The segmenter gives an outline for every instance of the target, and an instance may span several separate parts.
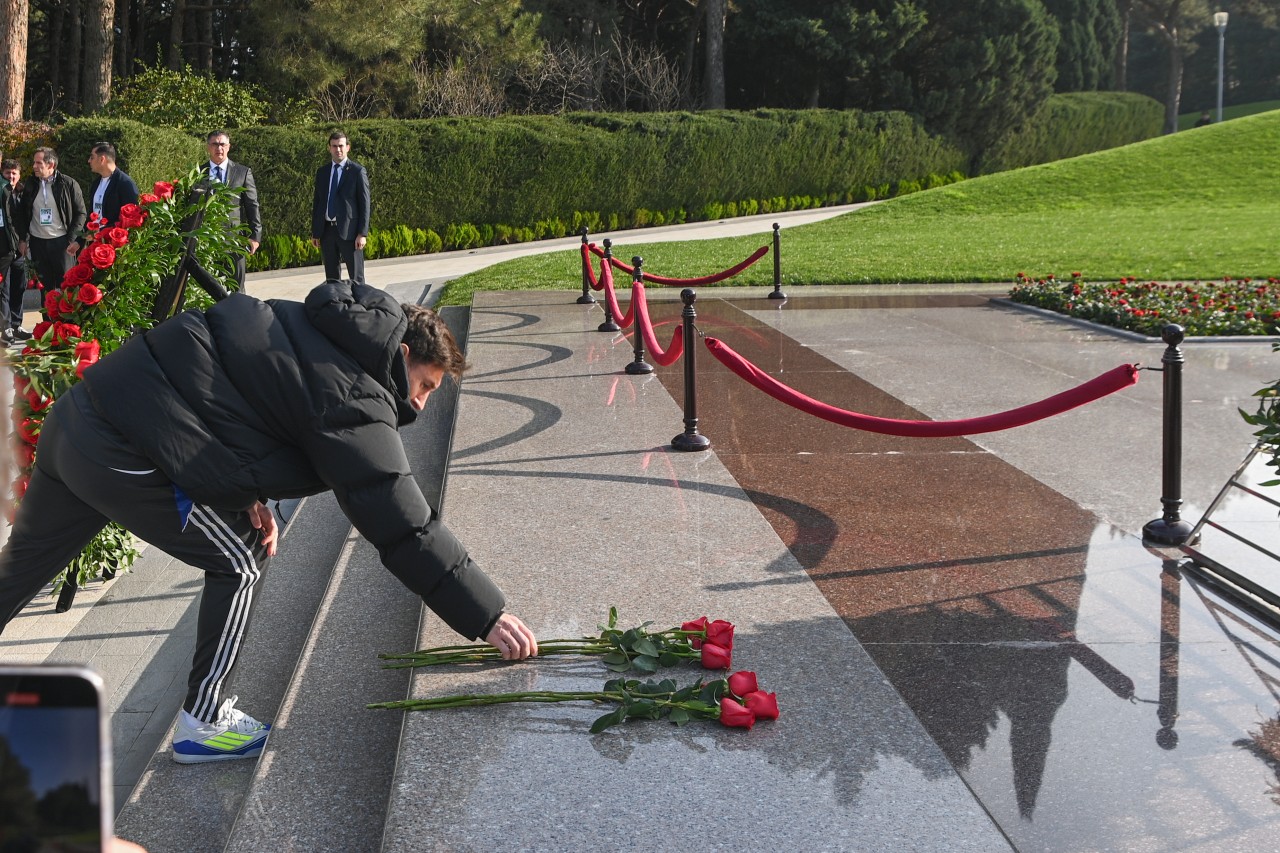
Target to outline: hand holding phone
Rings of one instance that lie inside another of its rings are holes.
[[[18,849],[50,849],[99,853],[114,850],[110,732],[103,706],[102,678],[86,667],[57,665],[15,666],[0,664],[0,847],[14,842]]]

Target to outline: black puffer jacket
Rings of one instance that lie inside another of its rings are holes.
[[[479,639],[501,612],[504,598],[452,534],[436,519],[411,473],[397,428],[417,416],[407,401],[409,375],[399,347],[408,320],[390,294],[362,284],[330,281],[310,292],[304,304],[234,294],[208,310],[183,312],[128,343],[86,372],[82,385],[100,414],[196,502],[227,510],[245,510],[256,500],[306,496],[330,489],[358,531],[377,548],[384,564],[457,632]]]

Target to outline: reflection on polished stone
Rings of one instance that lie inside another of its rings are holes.
[[[707,358],[699,363],[699,414],[718,454],[1018,850],[1272,850],[1280,823],[1276,742],[1280,727],[1280,641],[1274,629],[1241,612],[1181,570],[1176,555],[1157,553],[981,447],[965,439],[914,440],[856,432],[799,414],[751,389]],[[792,387],[837,407],[888,417],[923,418],[895,398],[785,335],[773,335],[726,301],[700,303],[698,324]],[[805,300],[805,309],[859,307],[855,298]],[[678,400],[683,384],[678,370],[658,372]],[[957,307],[949,296],[937,305]]]

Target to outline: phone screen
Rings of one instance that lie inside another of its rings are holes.
[[[0,850],[99,852],[110,832],[111,798],[107,737],[100,708],[101,680],[91,670],[75,667],[0,667]]]

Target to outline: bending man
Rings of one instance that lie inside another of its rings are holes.
[[[304,304],[234,294],[205,311],[184,312],[134,339],[86,371],[83,380],[60,398],[44,422],[34,471],[0,560],[0,628],[77,555],[110,519],[169,554],[205,572],[192,671],[173,745],[175,761],[190,763],[258,756],[271,728],[238,710],[221,692],[243,640],[256,583],[276,545],[276,522],[262,501],[334,491],[340,506],[361,534],[377,548],[384,565],[451,627],[470,639],[484,638],[512,660],[537,654],[536,639],[519,618],[504,612],[504,596],[433,514],[410,471],[397,428],[412,421],[447,374],[457,380],[467,365],[449,330],[432,310],[398,303],[381,290],[350,281],[329,281],[312,291]]]

